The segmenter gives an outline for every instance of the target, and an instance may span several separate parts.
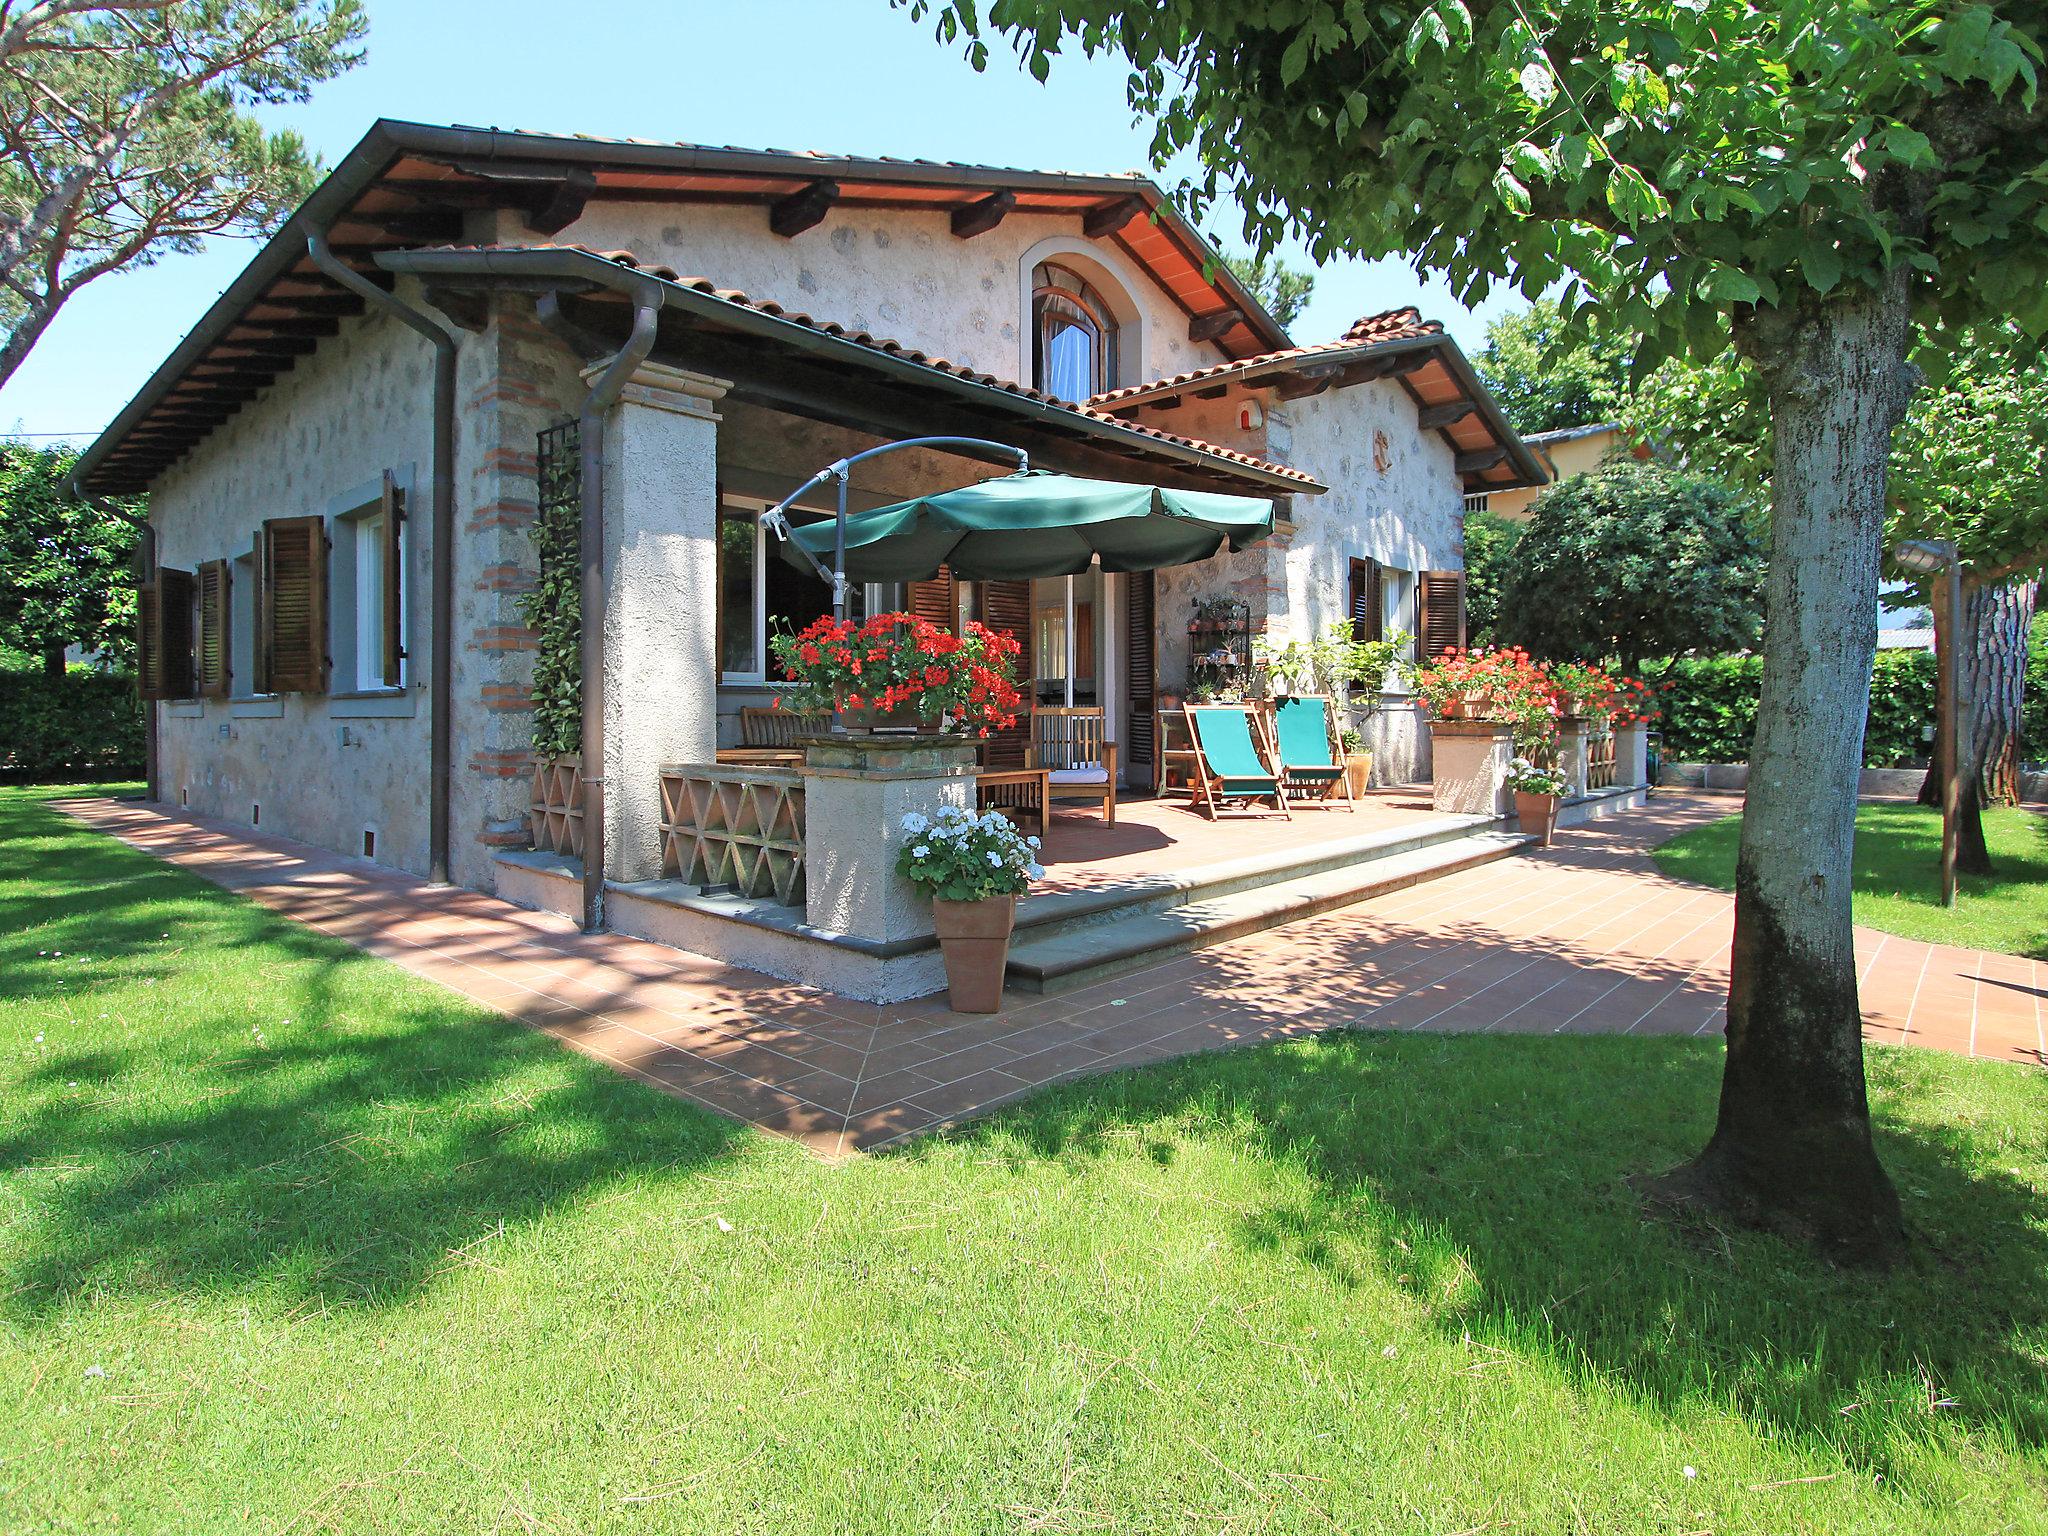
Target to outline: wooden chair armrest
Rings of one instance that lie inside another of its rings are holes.
[[[1114,742],[1104,742],[1102,758],[1107,777],[1107,782],[1113,791],[1117,776],[1119,744]]]

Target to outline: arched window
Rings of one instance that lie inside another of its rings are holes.
[[[1033,382],[1037,388],[1064,400],[1081,401],[1112,386],[1116,379],[1116,320],[1100,291],[1067,267],[1045,262],[1033,273]]]

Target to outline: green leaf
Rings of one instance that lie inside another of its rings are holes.
[[[1839,254],[1831,245],[1810,245],[1801,252],[1802,269],[1809,284],[1818,292],[1824,294],[1832,290],[1841,279],[1844,264]]]
[[[1291,86],[1304,74],[1307,64],[1311,34],[1305,29],[1298,32],[1283,54],[1281,62],[1281,78],[1283,86]]]
[[[1754,279],[1732,267],[1716,266],[1700,283],[1696,291],[1702,298],[1717,304],[1754,303],[1762,296],[1762,290]]]
[[[1509,210],[1519,215],[1525,215],[1530,212],[1532,204],[1528,189],[1506,169],[1502,168],[1493,179],[1492,185],[1496,194]]]

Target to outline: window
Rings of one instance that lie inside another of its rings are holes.
[[[1415,592],[1415,574],[1408,570],[1382,566],[1379,571],[1382,596],[1380,638],[1388,638],[1404,634],[1408,637],[1403,649],[1405,655],[1413,657],[1415,626],[1407,622]]]
[[[718,641],[721,681],[739,683],[768,681],[772,660],[767,641],[776,633],[800,630],[833,610],[830,584],[808,568],[789,561],[760,526],[759,518],[767,503],[729,501],[721,507],[718,543]],[[866,612],[865,595],[857,585],[849,594],[849,615],[858,618]],[[806,514],[791,508],[793,521],[807,521]]]
[[[1353,642],[1363,644],[1381,640],[1385,628],[1381,568],[1375,560],[1354,557],[1349,563],[1346,615],[1350,623]]]
[[[229,697],[232,654],[229,602],[230,598],[231,562],[224,559],[209,561],[200,566],[197,574],[194,662],[198,694],[209,699]]]
[[[1418,577],[1416,608],[1417,614],[1416,634],[1419,654],[1423,659],[1435,659],[1450,649],[1466,645],[1465,576],[1463,571],[1424,571]]]
[[[269,519],[263,524],[260,548],[257,692],[327,692],[329,671],[328,542],[322,516]]]
[[[228,565],[229,618],[228,633],[230,698],[248,698],[256,695],[254,658],[256,641],[255,618],[257,598],[257,561],[254,551],[236,557]]]
[[[1047,262],[1036,268],[1033,277],[1033,385],[1061,399],[1081,401],[1108,388],[1118,378],[1116,354],[1117,326],[1110,308],[1100,292],[1071,269]]]
[[[401,689],[407,684],[404,559],[407,544],[405,494],[388,471],[378,499],[338,515],[334,521],[336,585],[333,601],[333,653],[340,671],[338,686],[343,693]]]
[[[1466,515],[1489,512],[1490,500],[1490,493],[1476,493],[1463,496],[1463,510]]]
[[[182,700],[196,696],[194,657],[197,592],[193,572],[160,567],[151,581],[142,585],[138,593],[138,681],[142,698],[157,700]]]

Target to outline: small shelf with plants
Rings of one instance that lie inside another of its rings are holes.
[[[1189,641],[1188,674],[1190,700],[1243,696],[1252,660],[1251,612],[1248,602],[1225,596],[1198,598],[1187,629]]]

